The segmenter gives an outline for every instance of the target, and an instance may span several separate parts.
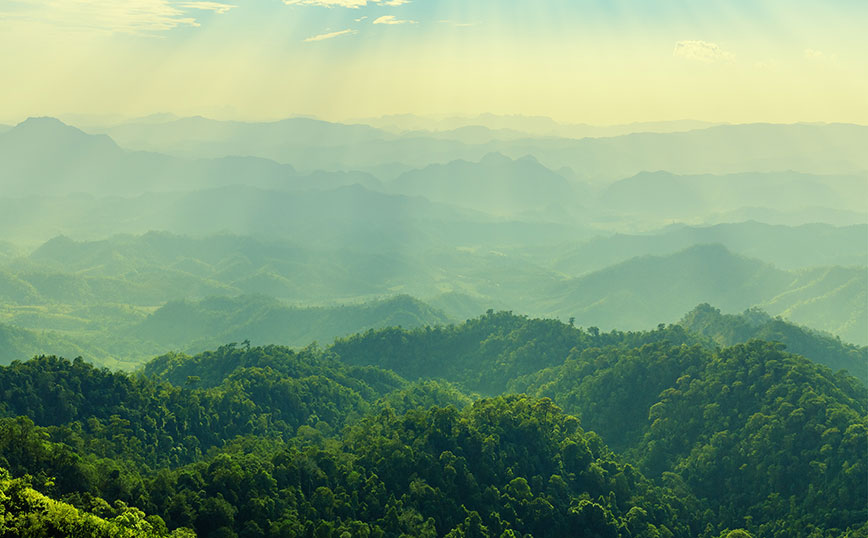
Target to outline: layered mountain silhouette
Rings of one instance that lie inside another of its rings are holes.
[[[691,175],[681,176],[662,171],[650,173],[645,172],[609,185],[601,194],[600,201],[609,211],[649,215],[665,214],[675,219],[689,219],[716,212],[726,212],[745,207],[762,207],[774,210],[791,210],[815,206],[865,210],[863,200],[868,199],[868,175],[835,175],[823,176],[790,172],[760,173],[744,173],[724,175]]]
[[[734,253],[767,261],[783,269],[789,269],[833,265],[862,265],[868,260],[868,225],[864,224],[842,227],[825,224],[806,224],[799,226],[772,225],[753,221],[707,226],[674,225],[653,233],[639,234],[617,234],[597,237],[571,248],[562,249],[552,266],[567,275],[578,276],[637,256],[674,253],[696,244],[721,244]]]
[[[540,164],[535,158],[528,156],[514,160],[497,153],[491,153],[482,158],[478,163],[461,160],[453,161],[447,164],[434,164],[424,168],[404,173],[386,186],[390,191],[403,194],[421,196],[431,200],[500,215],[508,215],[543,208],[564,201],[588,199],[590,189],[582,184],[569,182],[563,177]]]
[[[379,181],[364,173],[334,173],[298,174],[292,166],[260,158],[234,154],[212,159],[185,159],[158,153],[122,149],[107,135],[91,135],[52,118],[30,118],[0,136],[0,165],[3,171],[2,187],[6,196],[42,195],[53,196],[74,193],[129,196],[152,192],[196,190],[241,184],[254,187],[285,190],[304,190],[334,187],[359,183],[377,187]]]
[[[863,345],[868,344],[868,299],[868,282],[865,265],[848,268],[823,268],[795,271],[785,271],[756,259],[734,254],[721,245],[697,245],[667,256],[641,256],[556,285],[549,293],[550,300],[540,310],[563,318],[574,317],[576,323],[604,328],[621,327],[633,329],[674,321],[680,313],[689,310],[691,304],[708,303],[718,306],[725,312],[740,312],[752,306],[759,306],[774,315],[782,315],[792,321],[837,334],[849,341]]]
[[[396,133],[363,125],[346,125],[302,118],[262,123],[225,122],[200,118],[187,118],[167,122],[130,124],[103,130],[124,147],[201,158],[234,155],[258,156],[292,164],[300,170],[370,169],[389,163],[401,163],[414,168],[461,159],[477,162],[488,153],[499,152],[514,159],[531,154],[553,171],[568,166],[591,180],[617,180],[646,171],[665,170],[679,174],[725,174],[743,172],[777,172],[789,170],[818,174],[858,173],[868,170],[868,158],[862,150],[868,142],[868,127],[848,124],[766,124],[710,125],[699,122],[684,122],[671,126],[651,124],[621,130],[578,133],[562,132],[548,118],[499,122],[490,118],[454,123],[450,128],[474,127],[477,131],[460,131],[451,136],[439,132],[413,131]],[[522,137],[490,135],[479,131],[478,126],[530,133]],[[388,126],[388,120],[376,124]]]

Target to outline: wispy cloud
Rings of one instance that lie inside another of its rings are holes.
[[[401,24],[416,24],[416,21],[411,20],[399,19],[392,15],[386,15],[378,18],[373,21],[373,24],[398,25]]]
[[[195,9],[215,12],[219,14],[225,13],[237,6],[216,2],[208,1],[188,1],[177,3],[177,6],[184,9]]]
[[[283,0],[285,5],[306,5],[313,6],[334,7],[357,8],[366,6],[369,3],[368,0]]]
[[[199,26],[199,21],[190,11],[208,11],[220,14],[225,13],[236,6],[219,2],[207,1],[148,0],[32,0],[18,3],[15,10],[0,9],[0,20],[4,25],[27,24],[37,24],[62,30],[113,33],[150,34],[167,31],[182,26]]]
[[[312,6],[331,7],[357,8],[364,7],[371,4],[390,6],[398,6],[408,4],[411,0],[283,0],[284,4],[289,5],[301,5]]]
[[[804,50],[804,58],[810,61],[821,62],[828,62],[833,63],[837,61],[837,54],[830,54],[823,51],[808,48]]]
[[[722,61],[733,61],[736,57],[731,53],[722,49],[718,44],[699,40],[677,41],[673,52],[673,56],[691,60],[699,61],[708,63]]]
[[[306,38],[303,42],[314,42],[321,41],[334,38],[345,35],[357,33],[355,32],[357,31],[348,29],[327,33],[317,35]]]

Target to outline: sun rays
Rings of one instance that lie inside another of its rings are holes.
[[[687,117],[718,121],[868,121],[868,68],[864,62],[868,41],[860,27],[868,18],[867,5],[843,0],[794,8],[782,0],[723,2],[561,0],[297,0],[195,1],[163,0],[36,0],[0,6],[0,50],[15,52],[0,55],[0,72],[13,83],[0,86],[0,121],[14,122],[29,114],[116,114],[128,117],[166,111],[182,115],[199,114],[246,119],[266,119],[304,113],[334,119],[401,113],[479,113],[543,114],[563,120],[606,124]]]

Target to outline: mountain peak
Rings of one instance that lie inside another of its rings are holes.
[[[516,162],[543,166],[537,158],[537,157],[531,154],[527,154],[517,159],[516,158]]]
[[[499,152],[492,152],[487,154],[480,160],[480,164],[491,165],[500,165],[513,162],[511,161],[513,160]]]
[[[53,148],[75,148],[77,152],[86,147],[94,150],[114,152],[120,150],[113,140],[106,135],[101,134],[91,135],[54,117],[29,117],[4,134],[4,139],[13,146],[5,149],[14,153],[33,153],[37,151],[48,151]]]
[[[62,128],[64,127],[69,128],[69,126],[57,118],[48,116],[41,116],[37,117],[29,117],[20,123],[15,127],[16,129],[39,128]]]

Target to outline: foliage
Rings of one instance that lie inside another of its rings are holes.
[[[753,341],[714,352],[697,347],[650,344],[634,350],[591,350],[572,356],[562,366],[540,373],[531,389],[537,395],[550,397],[581,418],[585,426],[601,434],[650,476],[675,477],[716,512],[718,521],[733,528],[752,520],[760,536],[785,536],[794,529],[826,529],[834,534],[868,519],[866,474],[868,390],[852,377],[839,374],[783,351],[781,344]]]
[[[459,326],[371,331],[338,341],[331,348],[230,345],[193,356],[176,353],[160,356],[135,375],[98,369],[83,361],[41,357],[0,368],[0,465],[15,477],[29,477],[33,493],[73,505],[65,511],[112,522],[123,516],[157,533],[190,527],[201,536],[469,536],[754,537],[759,538],[865,536],[868,466],[868,389],[855,379],[784,351],[781,344],[755,340],[723,349],[677,325],[636,333],[578,328],[558,322],[491,312]],[[4,521],[24,521],[35,508],[19,502]],[[481,400],[467,389],[501,394]]]
[[[677,326],[646,332],[629,332],[613,331],[605,334],[593,327],[585,330],[552,319],[532,319],[507,312],[490,311],[486,314],[459,325],[428,327],[416,329],[391,328],[367,332],[338,340],[328,349],[346,363],[358,365],[371,365],[391,370],[409,379],[440,378],[458,383],[467,389],[488,394],[500,394],[508,389],[522,391],[513,381],[548,367],[560,365],[571,351],[610,345],[632,346],[661,339],[678,342],[692,342],[697,340]]]
[[[698,305],[678,323],[688,330],[713,339],[718,345],[728,346],[754,339],[780,342],[786,345],[789,351],[802,355],[835,370],[846,369],[849,374],[858,378],[868,385],[868,346],[858,346],[842,342],[839,338],[790,323],[778,317],[773,318],[759,308],[752,308],[739,315],[724,315],[717,309],[707,304]]]
[[[51,438],[76,448],[80,453],[90,453],[105,457],[124,456],[149,465],[168,464],[176,465],[195,461],[209,449],[239,435],[291,438],[300,426],[306,425],[331,433],[367,411],[372,401],[402,386],[404,382],[392,374],[371,368],[353,368],[319,358],[313,351],[296,353],[286,348],[243,348],[225,346],[214,352],[189,360],[190,368],[180,367],[182,386],[176,386],[165,380],[98,369],[79,359],[71,362],[53,357],[40,357],[0,369],[0,393],[5,394],[0,406],[0,416],[27,416],[37,425],[50,427]],[[149,372],[162,371],[170,381],[180,376],[172,365],[187,364],[184,358],[173,355],[156,360]],[[233,364],[222,370],[214,365],[221,361]]]
[[[11,479],[6,470],[0,469],[0,536],[9,538],[23,536],[36,538],[62,536],[81,538],[194,538],[194,534],[187,529],[178,529],[170,533],[166,529],[165,523],[158,517],[150,516],[146,517],[142,511],[119,502],[105,511],[111,514],[111,518],[105,519],[77,509],[71,505],[55,501],[37,492],[23,479]]]

